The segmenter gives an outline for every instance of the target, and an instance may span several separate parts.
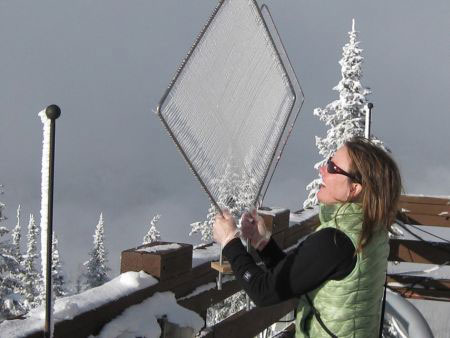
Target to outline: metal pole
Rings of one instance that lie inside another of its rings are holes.
[[[222,275],[221,271],[219,271],[217,283],[217,290],[222,290]],[[220,252],[219,264],[222,269],[223,259],[223,255],[222,250],[223,252],[223,248],[221,245]]]
[[[371,119],[372,109],[374,105],[371,102],[367,104],[368,110],[366,114],[365,127],[365,137],[366,139],[370,139],[371,125]]]
[[[246,310],[249,311],[250,311],[250,298],[248,294],[246,292]],[[246,242],[246,248],[248,253],[250,253],[250,241],[247,237]]]
[[[47,338],[51,338],[51,328],[52,306],[52,280],[51,276],[52,260],[52,246],[53,224],[52,225],[53,217],[53,198],[54,176],[54,161],[55,139],[55,121],[61,114],[60,108],[56,105],[49,105],[46,110],[46,114],[50,122],[50,144],[49,167],[49,176],[48,199],[47,241],[46,274],[46,294],[45,321],[44,336]]]

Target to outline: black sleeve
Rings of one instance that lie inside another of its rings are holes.
[[[264,270],[256,264],[252,256],[248,254],[240,239],[234,239],[227,244],[223,250],[224,255],[228,258],[236,278],[253,301],[258,306],[268,306],[301,295],[314,289],[327,280],[334,279],[342,279],[352,271],[356,263],[355,248],[350,239],[342,232],[333,228],[326,228],[311,235],[297,246],[294,251],[280,259],[277,264]],[[275,248],[269,247],[269,252]]]
[[[265,265],[266,267],[270,269],[274,267],[285,257],[286,257],[286,252],[285,254],[283,250],[282,251],[273,239],[271,237],[269,241],[262,251],[257,251],[258,254],[261,259]]]

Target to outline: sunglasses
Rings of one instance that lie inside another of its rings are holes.
[[[328,173],[333,174],[340,174],[348,177],[354,181],[358,183],[361,183],[361,181],[357,176],[350,174],[342,169],[333,162],[330,157],[327,162],[327,169]]]

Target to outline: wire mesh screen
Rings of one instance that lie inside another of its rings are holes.
[[[296,99],[295,91],[256,2],[252,0],[224,0],[218,6],[196,42],[161,100],[157,110],[159,116],[198,179],[216,206],[227,206],[231,203],[244,200],[250,206],[256,203],[284,131]]]

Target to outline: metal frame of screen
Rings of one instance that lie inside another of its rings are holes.
[[[159,117],[165,128],[176,145],[178,149],[186,161],[189,167],[199,182],[211,201],[219,211],[221,210],[217,202],[214,198],[181,145],[162,114],[162,108],[172,88],[183,70],[187,64],[194,51],[216,16],[219,12],[226,0],[221,0],[214,10],[207,23],[202,30],[185,58],[182,62],[173,79],[160,100],[156,109],[156,113]],[[257,9],[258,13],[262,20],[264,27],[272,45],[279,59],[284,72],[287,76],[287,80],[294,97],[293,103],[288,114],[279,137],[277,141],[270,161],[267,165],[263,178],[257,193],[253,202],[255,206],[260,199],[261,192],[278,149],[280,149],[280,144],[297,101],[297,92],[292,83],[290,76],[294,76],[296,83],[298,83],[285,51],[283,50],[285,56],[282,57],[272,36],[260,8],[255,0],[251,0]],[[289,66],[290,71],[288,73],[285,64],[286,62]],[[271,22],[275,29],[277,33],[275,25],[269,14]],[[280,39],[278,47],[284,48]],[[286,143],[287,139],[281,147],[282,150]],[[278,163],[278,160],[273,168],[274,171]],[[294,118],[294,122],[298,115],[298,111]],[[264,5],[265,10],[268,11],[267,6]],[[303,94],[300,107],[303,103]],[[301,95],[303,93],[300,88]],[[265,192],[268,186],[266,185]],[[273,172],[270,178],[272,178]]]

